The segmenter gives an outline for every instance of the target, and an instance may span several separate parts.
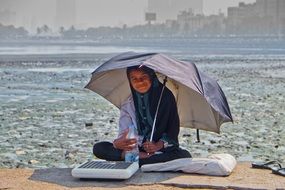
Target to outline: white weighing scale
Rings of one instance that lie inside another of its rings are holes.
[[[139,168],[139,166],[138,162],[128,163],[127,163],[123,161],[111,161],[91,160],[93,161],[88,161],[74,168],[71,173],[73,177],[78,178],[86,178],[93,179],[91,178],[98,179],[127,179],[131,177]]]

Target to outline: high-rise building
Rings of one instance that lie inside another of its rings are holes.
[[[57,28],[62,27],[68,28],[75,25],[76,23],[76,0],[57,0],[56,5],[56,22],[55,20],[56,26]]]
[[[167,20],[172,19],[176,19],[178,14],[183,11],[187,11],[191,10],[194,14],[202,14],[203,6],[203,0],[148,0],[148,12],[155,13],[156,13],[156,18],[157,22],[164,22]]]
[[[285,0],[256,0],[256,3],[250,4],[240,3],[238,7],[229,7],[228,10],[227,26],[229,33],[240,34],[248,34],[253,35],[257,34],[266,35],[270,34],[277,35],[285,33]]]
[[[285,17],[285,1],[283,0],[257,0],[256,2],[256,6],[261,14],[263,14],[259,16],[266,17],[270,17],[276,20],[280,19]]]
[[[267,19],[270,23],[270,28],[274,30],[275,28],[277,33],[280,31],[281,31],[285,30],[285,0],[257,0],[256,2],[256,6],[261,17]]]

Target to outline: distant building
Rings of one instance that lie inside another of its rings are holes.
[[[259,18],[259,15],[256,13],[255,8],[256,3],[252,4],[239,3],[239,6],[237,7],[229,7],[228,9],[227,28],[227,32],[231,34],[236,34],[251,33],[255,33],[255,31],[253,31],[249,28],[252,28],[253,24],[257,23],[256,17]],[[250,25],[251,23],[251,27]]]
[[[215,15],[207,16],[200,14],[195,15],[191,10],[187,11],[182,11],[177,17],[177,24],[180,32],[178,33],[185,35],[221,35],[224,33],[225,25],[225,18],[224,14]],[[176,26],[175,24],[168,21],[168,26]]]
[[[231,34],[235,34],[240,35],[238,34],[255,35],[276,35],[281,33],[285,34],[285,0],[257,0],[255,3],[251,4],[240,3],[238,7],[228,7],[227,29],[227,33]]]
[[[190,34],[194,33],[198,30],[202,29],[204,25],[205,20],[204,16],[200,15],[196,16],[194,14],[191,10],[187,11],[182,11],[177,17],[177,21],[179,25],[179,29],[182,33],[186,34]]]
[[[263,18],[267,18],[265,19],[268,20],[273,24],[269,27],[272,27],[277,28],[279,33],[282,32],[284,35],[285,27],[285,1],[283,0],[257,0],[257,7]]]
[[[284,36],[285,34],[285,1],[283,0],[278,0],[278,6],[277,4],[278,10],[277,15],[279,27],[279,33],[283,34]]]
[[[150,24],[151,24],[152,21],[156,21],[156,13],[154,13],[146,12],[145,15],[145,21],[149,22],[147,23]]]
[[[162,23],[166,21],[167,20],[171,20],[176,19],[179,12],[191,10],[194,14],[202,14],[203,6],[203,0],[148,0],[148,12],[156,13],[156,18],[157,22]]]
[[[76,23],[76,0],[57,0],[56,5],[56,21],[55,21],[57,29],[58,28],[62,27],[66,28],[70,28],[70,27],[75,25]]]

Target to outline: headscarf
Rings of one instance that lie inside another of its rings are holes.
[[[140,93],[135,90],[130,83],[130,86],[134,102],[135,109],[136,113],[136,118],[138,130],[138,134],[144,137],[143,141],[150,139],[151,132],[154,119],[160,95],[162,91],[163,87],[162,83],[160,83],[154,71],[147,67],[143,66],[141,67],[137,66],[127,67],[127,76],[130,82],[130,72],[134,70],[139,70],[143,72],[149,76],[151,82],[151,86],[148,91],[144,93]],[[172,127],[176,130],[177,126],[179,129],[179,119],[177,111],[176,103],[173,95],[169,89],[165,88],[163,94],[162,99],[159,110],[155,127],[155,130],[153,138],[154,141],[158,141],[166,131],[168,127]],[[164,112],[171,111],[176,112],[169,115],[161,113],[161,109]],[[168,122],[169,117],[174,117],[173,122]],[[173,140],[178,143],[178,137],[173,137]],[[176,126],[168,126],[169,123]]]

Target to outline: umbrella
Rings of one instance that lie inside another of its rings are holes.
[[[161,81],[163,80],[165,76],[168,78],[166,85],[172,92],[176,99],[181,128],[182,127],[187,127],[220,133],[220,127],[223,122],[233,122],[230,110],[225,96],[220,86],[216,81],[197,69],[196,65],[192,63],[178,60],[159,53],[143,53],[127,52],[118,55],[112,58],[101,65],[92,73],[92,77],[88,84],[84,87],[95,92],[103,97],[120,109],[121,105],[131,94],[129,83],[126,73],[126,68],[132,66],[142,65],[150,68],[154,70]]]

